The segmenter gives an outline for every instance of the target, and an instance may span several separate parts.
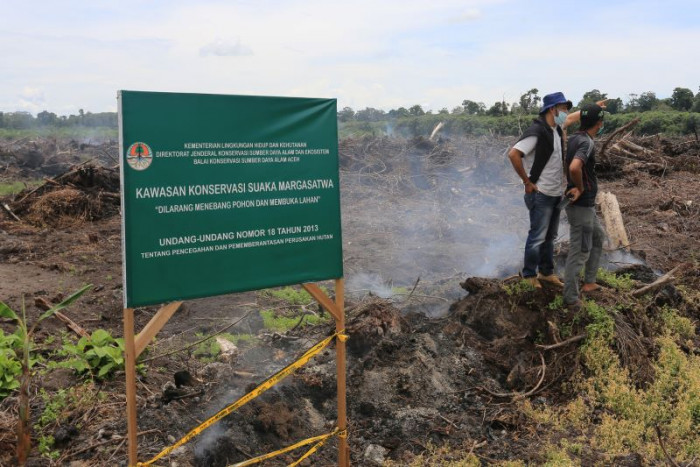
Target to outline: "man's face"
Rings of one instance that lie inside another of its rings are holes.
[[[563,103],[565,104],[559,104],[553,107],[553,115],[555,116],[559,114],[559,112],[568,112],[568,109],[567,104]]]

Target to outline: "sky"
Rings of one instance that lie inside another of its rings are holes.
[[[94,112],[117,111],[117,90],[129,90],[338,98],[338,109],[348,106],[356,110],[371,107],[387,110],[419,104],[426,110],[452,109],[466,99],[491,105],[496,101],[516,102],[520,95],[535,87],[541,95],[561,90],[576,104],[585,92],[595,89],[626,101],[630,93],[655,92],[658,98],[669,97],[675,87],[686,87],[697,93],[700,85],[700,3],[696,0],[574,1],[456,0],[247,0],[65,1],[1,0],[0,17],[0,111],[50,111],[64,116],[82,110]]]

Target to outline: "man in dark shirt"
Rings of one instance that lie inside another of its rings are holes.
[[[569,138],[568,142],[566,160],[568,184],[566,194],[570,201],[566,211],[570,229],[570,244],[566,265],[563,297],[566,304],[571,308],[580,307],[578,277],[581,268],[585,265],[584,282],[581,291],[585,293],[601,288],[596,283],[596,275],[599,265],[605,233],[596,215],[595,200],[598,189],[595,171],[595,149],[593,137],[601,133],[604,125],[603,117],[605,113],[600,105],[592,104],[583,107],[580,112],[580,130]]]

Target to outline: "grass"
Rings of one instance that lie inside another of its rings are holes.
[[[311,325],[316,325],[329,322],[331,318],[327,315],[301,314],[302,313],[287,315],[278,313],[274,310],[263,310],[259,312],[263,320],[263,324],[266,329],[277,332],[285,332],[295,327],[303,317],[303,322],[298,326],[303,327]]]
[[[404,462],[386,461],[383,465],[386,467],[397,467],[401,466],[410,467],[438,466],[445,467],[480,467],[482,464],[478,457],[470,452],[470,447],[465,445],[463,448],[453,448],[446,445],[445,446],[437,447],[428,442],[426,452],[415,456],[409,463]],[[514,464],[507,464],[513,467],[526,465],[523,463],[516,463]]]
[[[40,180],[30,180],[25,182],[21,181],[15,181],[3,183],[0,183],[0,197],[13,196],[25,189],[29,188],[33,188],[40,185],[43,182]]]
[[[264,295],[282,301],[291,306],[303,306],[311,304],[314,300],[312,296],[302,288],[297,288],[288,286],[277,289],[267,289],[261,292]],[[319,288],[328,296],[328,291],[324,286]]]
[[[298,288],[287,286],[276,289],[268,289],[261,292],[264,296],[273,298],[284,303],[286,307],[291,308],[286,310],[270,309],[261,310],[260,315],[263,320],[263,326],[270,331],[279,332],[285,332],[293,328],[298,325],[302,327],[324,323],[328,322],[330,319],[328,315],[324,313],[317,315],[302,309],[298,309],[311,305],[314,301],[313,297],[302,288]],[[325,294],[328,294],[328,290],[324,287],[320,287]]]
[[[106,395],[98,390],[93,383],[89,382],[82,385],[49,393],[42,388],[39,393],[43,408],[34,427],[38,443],[39,452],[48,459],[55,460],[60,456],[60,452],[54,449],[55,441],[52,434],[57,427],[74,418],[73,413],[83,413],[105,399]],[[75,426],[80,429],[80,421]]]
[[[227,340],[231,342],[239,348],[245,348],[253,346],[257,343],[257,337],[251,334],[240,334],[222,333],[212,338],[199,344],[194,351],[193,355],[201,360],[209,362],[214,361],[221,351],[221,347],[216,338],[219,337]],[[199,338],[206,337],[201,333],[196,333],[195,336]]]
[[[602,282],[620,291],[629,291],[634,287],[635,283],[630,274],[624,274],[618,275],[612,272],[610,272],[602,268],[599,268],[596,275],[597,281]]]

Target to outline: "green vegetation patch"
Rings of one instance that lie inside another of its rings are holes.
[[[297,288],[288,286],[278,289],[268,289],[261,292],[265,295],[282,301],[289,305],[302,306],[311,304],[314,300],[312,296],[302,288]],[[325,294],[328,294],[328,290],[324,287],[320,287]]]
[[[635,283],[630,274],[622,274],[618,275],[612,272],[610,272],[602,268],[599,268],[596,275],[597,280],[610,286],[620,291],[626,291],[630,290],[634,287]]]
[[[89,374],[101,379],[109,377],[118,370],[124,369],[124,338],[114,338],[107,330],[99,329],[94,331],[90,337],[81,337],[76,344],[66,341],[58,352],[58,356],[68,358],[57,363],[56,366],[73,369],[80,375]]]
[[[529,282],[525,280],[521,280],[511,285],[502,285],[504,292],[510,297],[516,297],[526,293],[532,292],[536,290],[534,286]]]
[[[52,435],[56,427],[73,418],[75,412],[83,413],[87,411],[97,403],[105,400],[105,393],[99,392],[93,383],[89,382],[78,386],[59,390],[55,392],[48,392],[42,388],[39,392],[39,398],[43,407],[37,421],[33,427],[37,436],[39,452],[45,457],[54,460],[59,458],[60,452],[54,449],[55,440]],[[80,422],[75,427],[81,429]]]
[[[326,323],[330,321],[330,317],[324,313],[323,315],[308,314],[308,313],[285,314],[279,313],[276,310],[260,310],[260,315],[263,320],[263,324],[266,329],[277,332],[285,332],[297,326],[301,327]]]
[[[542,406],[534,408],[529,401],[522,401],[520,408],[523,414],[539,426],[545,427],[551,439],[563,438],[574,439],[575,443],[561,441],[544,447],[542,461],[547,465],[575,465],[580,461],[581,441],[591,451],[607,458],[637,453],[650,463],[664,463],[666,458],[657,439],[660,433],[669,456],[682,466],[700,456],[700,356],[693,352],[694,323],[674,309],[665,306],[655,317],[661,333],[654,340],[655,351],[650,361],[653,379],[641,385],[621,361],[616,344],[615,309],[609,310],[591,301],[584,303],[584,316],[588,322],[586,343],[580,348],[583,370],[573,382],[572,390],[579,396],[563,407]]]
[[[29,181],[15,181],[0,183],[0,197],[13,196],[25,189],[29,188],[33,188],[40,185],[42,182],[39,180],[31,180]]]
[[[6,334],[0,328],[0,400],[1,400],[20,387],[20,377],[22,373],[22,366],[17,354],[21,347],[22,342],[20,336],[16,334]]]
[[[194,356],[205,361],[214,361],[221,352],[221,347],[216,338],[219,337],[230,341],[240,349],[253,347],[258,341],[257,337],[251,334],[241,334],[221,333],[197,345],[193,353]],[[200,338],[206,337],[201,333],[196,333],[195,335]]]

